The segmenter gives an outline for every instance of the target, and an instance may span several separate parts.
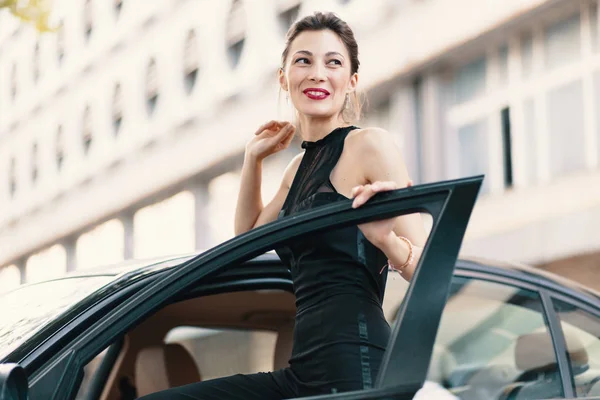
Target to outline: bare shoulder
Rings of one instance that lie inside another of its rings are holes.
[[[304,154],[304,152],[295,155],[288,165],[285,170],[283,179],[283,183],[288,189],[291,185],[298,169]]]
[[[391,146],[397,146],[391,134],[384,129],[377,127],[368,127],[353,130],[348,134],[346,143],[352,152],[360,152],[364,154],[365,151],[371,151],[378,152]]]

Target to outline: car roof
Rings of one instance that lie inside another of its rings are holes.
[[[456,267],[458,271],[482,272],[527,282],[555,290],[563,291],[567,290],[587,297],[591,297],[595,300],[600,300],[600,293],[586,286],[548,271],[517,262],[503,261],[481,257],[462,257],[458,259]],[[176,267],[204,252],[203,251],[181,255],[175,255],[139,260],[130,260],[112,265],[71,272],[62,277],[54,279],[66,279],[75,277],[98,276],[114,276],[115,280],[119,279],[128,280],[151,273]],[[267,262],[274,265],[279,265],[280,259],[273,250],[251,260],[250,263],[262,263]]]
[[[481,257],[460,257],[457,262],[456,268],[467,271],[471,271],[486,272],[512,279],[516,279],[555,290],[559,288],[563,291],[566,289],[579,294],[583,294],[596,300],[600,300],[600,292],[574,281],[546,270],[521,263],[509,261],[503,261],[488,259]]]

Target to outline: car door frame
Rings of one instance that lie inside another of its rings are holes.
[[[30,377],[32,389],[38,386],[48,399],[72,398],[81,380],[84,365],[119,336],[184,292],[238,264],[301,236],[386,218],[419,212],[432,214],[434,221],[432,229],[398,315],[374,389],[315,398],[374,399],[383,397],[412,398],[424,383],[440,319],[446,300],[457,257],[467,225],[483,180],[483,176],[472,177],[411,187],[378,194],[358,209],[351,208],[351,200],[344,200],[272,222],[229,240],[183,263],[150,282],[102,318],[56,355]],[[422,309],[424,304],[428,312],[425,319]],[[410,350],[405,343],[411,343]]]

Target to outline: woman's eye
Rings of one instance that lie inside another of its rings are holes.
[[[341,65],[342,64],[340,60],[334,59],[333,59],[329,61],[329,63],[334,62],[338,65]]]
[[[297,59],[296,59],[295,63],[297,63],[301,61],[302,60],[306,61],[307,63],[308,61],[308,59],[306,58],[299,58]]]

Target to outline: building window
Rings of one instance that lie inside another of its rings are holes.
[[[93,138],[93,132],[92,125],[91,110],[89,106],[86,106],[83,117],[82,136],[83,148],[86,155],[89,153],[92,144]]]
[[[599,44],[599,40],[598,17],[599,19],[598,12],[598,5],[596,2],[592,2],[591,5],[589,17],[590,19],[590,31],[592,47],[593,51],[596,52],[600,49]]]
[[[16,160],[13,156],[11,159],[9,173],[9,193],[11,198],[14,198],[17,189],[16,174]]]
[[[459,173],[461,177],[483,174],[487,174],[482,187],[482,193],[486,192],[489,186],[488,165],[488,140],[487,119],[484,119],[462,126],[458,130],[458,140],[459,152],[458,156],[459,164]]]
[[[291,26],[296,20],[298,17],[300,9],[300,1],[280,1],[279,10],[278,20],[280,28],[285,35]]]
[[[581,79],[549,91],[547,95],[548,136],[550,155],[550,171],[552,177],[564,175],[585,168],[585,150],[583,100],[583,85]]]
[[[122,102],[122,91],[120,83],[117,83],[115,86],[113,95],[112,116],[113,122],[113,126],[115,137],[119,133],[121,126],[123,117]]]
[[[114,8],[115,14],[117,18],[119,17],[123,6],[123,0],[114,0]]]
[[[31,177],[32,181],[34,184],[37,182],[38,178],[39,167],[38,162],[38,145],[37,143],[33,143],[32,147],[31,162]]]
[[[10,88],[11,99],[14,101],[17,95],[17,67],[15,63],[13,63],[11,73],[11,90]]]
[[[61,64],[64,58],[65,54],[65,30],[64,23],[62,20],[59,24],[59,27],[56,33],[57,58],[59,65]]]
[[[156,107],[159,92],[158,91],[158,81],[156,61],[153,57],[149,62],[147,67],[146,84],[146,100],[149,114],[152,115]]]
[[[85,1],[84,10],[84,21],[85,37],[86,41],[90,39],[93,29],[93,13],[92,2],[91,0],[87,0]]]
[[[547,27],[545,31],[544,55],[546,68],[552,69],[575,62],[581,58],[581,47],[580,14],[577,14],[568,19],[560,21]]]
[[[600,71],[594,72],[594,81],[595,99],[596,103],[594,106],[595,111],[599,109],[600,99]],[[600,113],[596,112],[594,113],[596,120],[596,141],[598,166],[600,169]]]
[[[509,76],[509,50],[508,45],[504,45],[499,48],[498,53],[498,82],[500,86],[504,86],[508,84]]]
[[[35,44],[33,58],[33,81],[37,83],[40,73],[40,44],[38,39]]]
[[[475,61],[462,67],[457,73],[454,83],[454,97],[457,104],[463,103],[474,99],[483,94],[486,89],[486,85],[487,63],[485,57],[483,57]]]
[[[531,76],[533,69],[533,36],[530,32],[521,38],[521,50],[522,72],[522,78],[528,78]]]
[[[503,161],[504,183],[505,188],[510,188],[513,186],[512,151],[512,138],[511,131],[510,110],[508,107],[501,110],[502,137],[503,151]]]
[[[184,55],[184,63],[185,85],[187,92],[190,93],[194,87],[198,73],[199,57],[197,37],[194,30],[190,30],[188,33],[185,44]]]
[[[231,67],[234,68],[239,64],[244,46],[245,42],[246,28],[246,16],[242,0],[234,0],[231,7],[227,24],[226,37],[226,41],[228,49],[228,56]]]
[[[64,146],[63,129],[62,125],[58,125],[56,136],[56,145],[55,152],[57,169],[58,171],[62,170],[63,165],[64,161]]]
[[[523,107],[523,121],[525,140],[525,149],[524,153],[527,154],[527,162],[526,166],[527,170],[527,180],[530,185],[538,182],[538,172],[539,146],[537,141],[536,132],[535,102],[534,98],[528,98],[524,100]]]

